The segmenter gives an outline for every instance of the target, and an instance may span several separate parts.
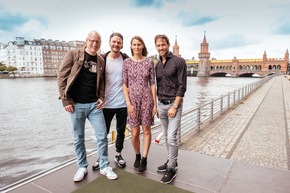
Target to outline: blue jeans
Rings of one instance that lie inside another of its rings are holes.
[[[167,166],[170,168],[175,168],[176,164],[177,164],[178,152],[178,148],[179,142],[177,137],[180,128],[182,112],[182,102],[179,106],[177,110],[176,115],[175,117],[171,118],[167,116],[168,110],[171,108],[172,104],[165,105],[161,103],[158,103],[158,111],[159,117],[164,135],[165,139],[165,142],[167,150],[167,159],[168,161]]]
[[[89,166],[86,158],[85,135],[85,124],[87,118],[93,127],[94,131],[97,141],[98,155],[100,163],[100,168],[103,169],[109,165],[108,156],[108,144],[107,133],[104,116],[102,110],[96,108],[98,102],[92,103],[76,103],[74,107],[74,113],[71,113],[72,131],[74,142],[74,148],[77,158],[77,163],[79,168],[83,168]]]

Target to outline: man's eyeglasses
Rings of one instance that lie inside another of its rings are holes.
[[[95,43],[99,45],[101,42],[102,41],[96,40],[87,39],[92,43]]]

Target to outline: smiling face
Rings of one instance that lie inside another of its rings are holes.
[[[87,47],[86,48],[86,52],[93,56],[97,54],[97,52],[99,49],[101,45],[101,38],[100,34],[94,31],[94,32],[89,33],[88,37],[86,39],[86,43]]]
[[[116,53],[120,52],[121,48],[122,50],[123,44],[123,40],[118,36],[113,36],[110,40],[109,44],[110,44],[111,51]]]
[[[158,38],[157,40],[156,38],[155,45],[155,46],[158,52],[161,57],[166,57],[168,55],[169,51],[170,43],[166,43],[168,42],[166,40],[162,38]]]

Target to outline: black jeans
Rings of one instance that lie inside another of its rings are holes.
[[[116,146],[116,152],[121,153],[123,146],[125,136],[125,132],[127,120],[127,108],[125,107],[123,108],[112,109],[110,108],[104,108],[103,111],[105,119],[107,131],[108,135],[110,131],[111,122],[114,116],[116,115],[116,126],[117,134],[115,146]]]

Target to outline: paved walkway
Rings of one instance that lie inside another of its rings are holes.
[[[290,119],[290,81],[282,75],[271,79],[234,109],[231,110],[204,128],[199,133],[195,134],[184,140],[181,149],[187,150],[238,161],[251,164],[289,170],[289,141],[288,122]]]

